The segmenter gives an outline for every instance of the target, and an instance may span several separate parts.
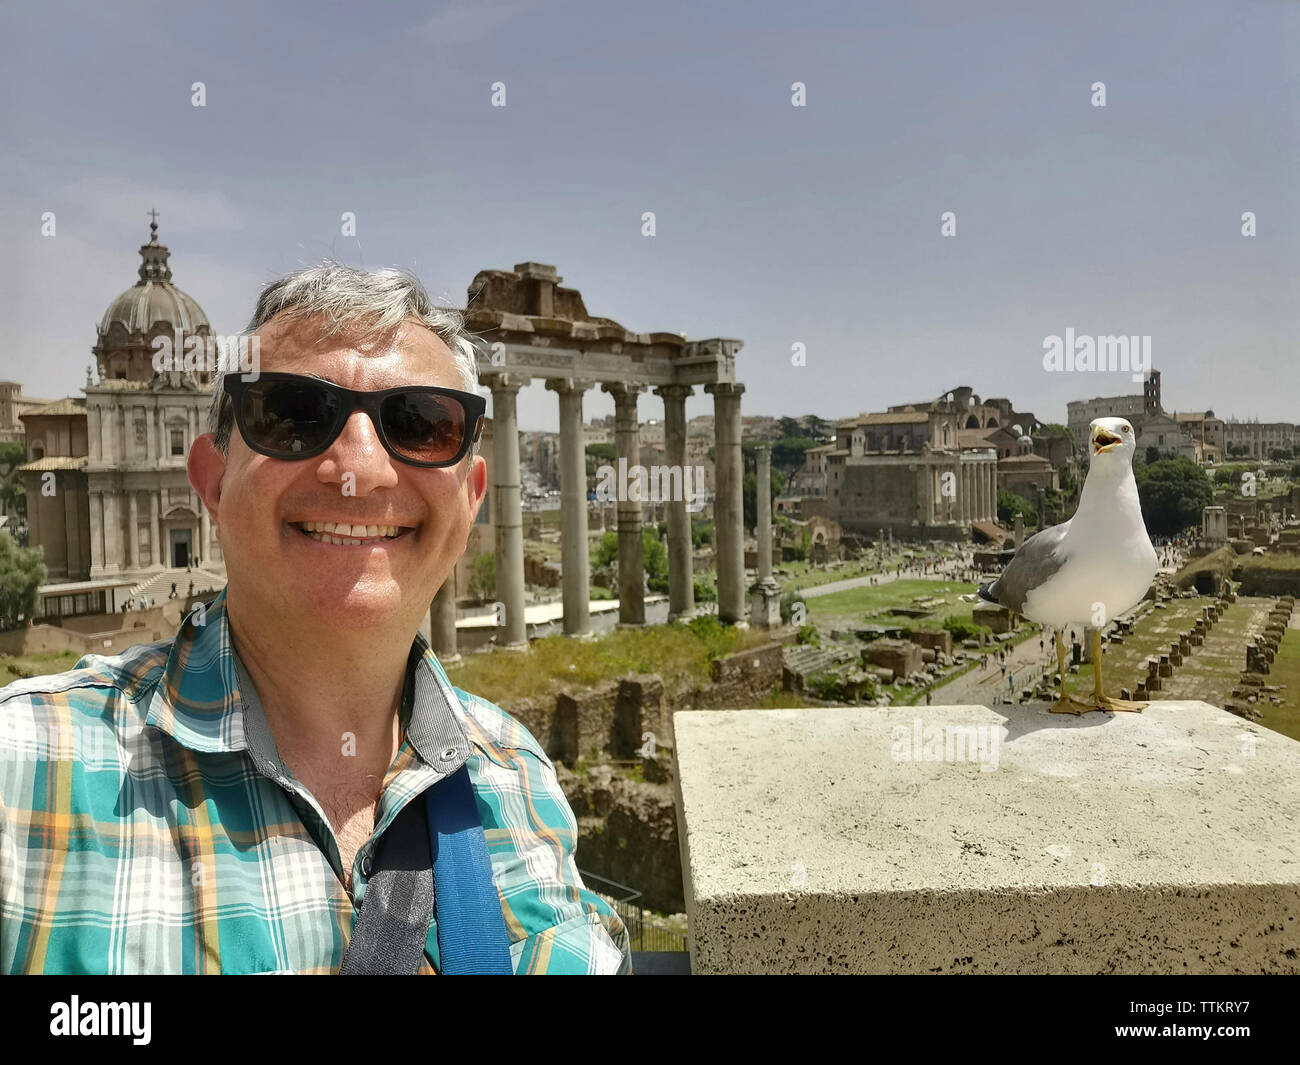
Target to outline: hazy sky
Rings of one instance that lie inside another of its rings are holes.
[[[1300,5],[1293,0],[888,3],[724,2],[631,4],[606,0],[459,0],[423,3],[41,3],[0,10],[0,377],[20,379],[28,393],[51,398],[79,391],[104,307],[134,281],[153,206],[178,284],[198,300],[221,333],[242,328],[261,283],[329,255],[351,264],[413,268],[438,301],[461,305],[475,272],[531,260],[554,264],[592,312],[637,330],[739,338],[745,413],[846,416],[967,386],[1059,422],[1069,399],[1138,391],[1126,373],[1045,373],[1042,346],[1047,335],[1150,334],[1166,409],[1214,409],[1218,415],[1300,422],[1300,93]],[[521,427],[558,429],[556,398],[538,380],[520,396]],[[591,392],[586,415],[612,413],[612,400]],[[342,212],[356,212],[358,237],[340,236]],[[56,212],[57,236],[40,236],[43,211]],[[939,235],[943,211],[956,212],[956,236]],[[491,84],[505,82],[507,107],[491,107]],[[658,399],[642,396],[641,418],[662,416]],[[791,106],[792,83],[806,83],[806,107]],[[206,107],[191,106],[193,82],[206,84]],[[641,235],[644,211],[656,213],[657,236]],[[1257,236],[1241,235],[1244,211],[1256,213]],[[1093,82],[1105,83],[1106,107],[1092,106]],[[807,365],[791,366],[794,343],[806,344]],[[702,394],[688,403],[689,415],[712,411]]]

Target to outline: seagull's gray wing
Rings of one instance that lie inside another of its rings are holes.
[[[1056,573],[1067,560],[1060,549],[1070,525],[1068,521],[1041,531],[1026,539],[997,580],[979,590],[982,597],[1020,613],[1029,594]]]

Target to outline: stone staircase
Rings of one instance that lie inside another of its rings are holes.
[[[857,664],[860,660],[860,650],[837,644],[819,646],[793,644],[783,648],[783,669],[791,675],[794,690],[803,690],[805,679],[814,674],[823,671],[834,671]]]
[[[133,601],[146,596],[152,605],[166,604],[170,596],[172,582],[176,583],[177,598],[183,600],[189,589],[189,584],[193,580],[195,592],[218,591],[226,584],[225,575],[206,569],[174,569],[168,568],[148,575],[131,589],[130,596]]]

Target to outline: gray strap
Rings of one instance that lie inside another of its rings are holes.
[[[400,811],[378,844],[376,870],[367,883],[351,939],[340,970],[341,975],[416,974],[423,961],[427,935],[434,909],[434,884],[424,795],[417,795]]]

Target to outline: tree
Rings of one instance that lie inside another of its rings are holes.
[[[1004,489],[999,489],[997,494],[998,498],[997,511],[998,520],[1004,525],[1009,526],[1013,524],[1017,513],[1021,515],[1027,525],[1035,525],[1037,521],[1037,509],[1035,504],[1017,494]]]
[[[11,535],[6,530],[0,530],[0,628],[9,629],[17,627],[32,617],[36,605],[38,588],[46,581],[47,569],[43,561],[43,548],[21,548],[16,545]]]
[[[611,443],[591,443],[586,445],[585,451],[586,473],[590,476],[595,474],[598,467],[605,464],[614,465],[616,458],[616,446]]]
[[[816,441],[804,436],[779,439],[772,446],[772,464],[774,468],[780,468],[784,470],[797,469],[804,464],[806,451],[810,448],[818,446]]]
[[[477,556],[474,560],[471,568],[470,593],[472,597],[482,599],[490,599],[495,597],[495,553],[485,552]]]
[[[26,515],[26,506],[25,491],[18,468],[26,461],[26,448],[24,443],[0,443],[0,514],[13,514],[25,519]]]
[[[669,591],[667,550],[663,542],[655,533],[653,529],[643,528],[642,532],[643,544],[643,563],[648,589],[653,592],[665,593]]]
[[[832,436],[831,427],[828,422],[815,415],[809,414],[802,419],[803,425],[806,435],[821,443],[828,442]]]
[[[1200,522],[1202,508],[1213,503],[1213,484],[1203,469],[1187,458],[1168,458],[1135,468],[1135,476],[1144,520],[1149,534],[1164,536],[1175,535]]]
[[[798,437],[804,435],[802,427],[797,419],[790,417],[782,417],[778,419],[779,433],[782,438],[787,438]]]
[[[649,589],[656,592],[665,592],[669,591],[667,550],[653,528],[643,527],[642,538],[643,566]],[[618,560],[618,533],[610,531],[605,533],[591,554],[590,562],[593,569],[608,566]]]

